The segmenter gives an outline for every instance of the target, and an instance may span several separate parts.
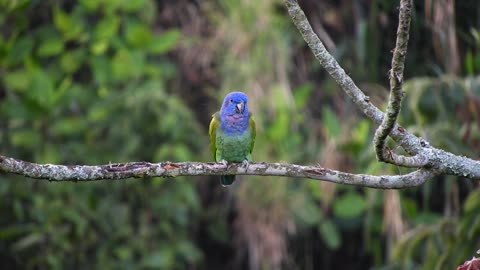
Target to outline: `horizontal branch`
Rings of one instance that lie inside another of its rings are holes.
[[[276,163],[250,163],[247,168],[240,163],[229,163],[228,165],[212,162],[203,163],[199,162],[162,162],[158,163],[138,162],[119,163],[95,166],[79,165],[60,165],[32,163],[8,157],[0,156],[0,172],[16,174],[32,178],[54,181],[71,181],[78,182],[100,180],[115,180],[131,178],[164,177],[234,174],[239,175],[252,175],[306,178],[327,181],[335,183],[386,189],[393,189],[419,186],[436,174],[432,171],[422,169],[403,175],[389,175],[377,176],[361,174],[352,174],[324,168],[317,166],[304,166],[292,164]]]

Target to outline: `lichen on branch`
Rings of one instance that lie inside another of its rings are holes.
[[[200,162],[162,162],[158,163],[138,162],[119,163],[93,166],[83,165],[60,165],[32,163],[8,157],[0,156],[0,172],[16,174],[32,178],[54,181],[68,181],[79,182],[99,180],[115,180],[131,178],[166,177],[234,174],[241,175],[278,176],[322,180],[337,183],[376,188],[404,188],[417,186],[422,184],[428,179],[434,176],[432,172],[424,170],[418,170],[405,175],[389,175],[377,176],[361,174],[353,174],[329,169],[318,166],[308,166],[280,163],[249,163],[248,167],[240,163],[230,163],[226,166],[221,163],[211,162],[204,163]]]

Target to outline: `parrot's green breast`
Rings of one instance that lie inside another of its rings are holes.
[[[218,128],[216,134],[216,161],[223,160],[234,162],[241,162],[245,160],[251,161],[251,153],[252,133],[250,128],[246,129],[241,135],[229,135],[225,134],[221,128]]]
[[[238,162],[251,161],[252,157],[251,154],[254,146],[256,134],[256,126],[255,122],[251,116],[251,113],[248,113],[248,126],[244,128],[244,126],[231,126],[229,131],[227,134],[221,126],[219,113],[218,112],[213,115],[209,126],[210,148],[215,160],[218,161],[224,160],[228,162]],[[235,175],[222,175],[220,181],[223,186],[231,185],[235,179]]]

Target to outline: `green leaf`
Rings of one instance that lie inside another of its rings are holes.
[[[294,213],[297,219],[301,222],[307,225],[314,225],[319,223],[322,218],[322,213],[320,208],[312,202],[307,201],[303,201],[301,206],[296,207],[296,209]]]
[[[187,241],[181,241],[176,247],[177,252],[187,261],[190,262],[194,262],[200,259],[201,258],[201,254],[200,252],[191,242]]]
[[[38,157],[38,160],[43,163],[50,163],[54,164],[60,162],[60,154],[57,146],[47,143],[43,143],[43,148],[41,152]]]
[[[417,224],[423,224],[421,223],[430,224],[436,224],[442,217],[440,214],[431,212],[424,212],[420,213],[415,217],[414,222]]]
[[[325,220],[320,224],[319,229],[319,231],[328,248],[334,250],[338,249],[341,243],[341,236],[337,228],[334,223],[330,220]]]
[[[475,75],[475,72],[477,72],[477,75],[480,68],[480,53],[475,53],[474,58],[474,73],[470,75]]]
[[[84,234],[87,228],[88,223],[87,219],[81,214],[81,212],[77,210],[79,209],[73,208],[68,207],[62,210],[62,216],[72,224],[74,228],[77,235],[80,236]]]
[[[99,56],[99,57],[90,58],[90,67],[93,71],[95,82],[100,85],[104,85],[109,83],[111,79],[112,75],[111,74],[111,63],[110,59],[103,56]]]
[[[14,131],[10,132],[10,142],[15,146],[21,146],[25,147],[32,148],[32,149],[40,144],[41,140],[40,133],[32,129],[28,129],[30,130],[22,130]]]
[[[150,29],[149,29],[147,25],[141,23],[135,22],[131,22],[127,24],[125,36],[126,41],[131,45],[135,47],[139,47],[142,48],[150,45],[151,42],[153,38],[153,35]]]
[[[51,37],[41,43],[41,44],[37,50],[37,54],[41,57],[47,57],[56,55],[62,52],[64,48],[64,45],[63,40],[58,37]]]
[[[74,50],[71,50],[66,52],[61,55],[60,61],[60,65],[65,72],[68,73],[72,73],[78,70],[78,69],[83,63],[85,59],[85,54],[86,56],[84,49],[78,49]]]
[[[62,32],[68,32],[68,30],[72,27],[72,23],[71,18],[67,13],[62,10],[58,8],[54,8],[53,13],[53,21],[56,28]]]
[[[135,67],[133,66],[131,53],[126,50],[119,50],[115,55],[112,60],[112,73],[114,77],[118,80],[120,80],[129,78]]]
[[[143,52],[139,51],[135,51],[119,50],[113,58],[112,63],[112,73],[115,79],[121,81],[125,81],[131,78],[140,76],[143,71],[144,56]]]
[[[32,230],[34,226],[28,225],[20,225],[16,224],[8,227],[4,227],[0,228],[0,239],[5,239],[16,238],[27,233]]]
[[[17,9],[23,8],[27,7],[30,2],[30,0],[18,0],[14,1],[0,1],[0,8],[5,9],[5,10],[7,14],[16,10]]]
[[[466,73],[470,75],[473,75],[474,73],[474,62],[473,55],[470,49],[466,51],[465,58],[465,65]]]
[[[313,85],[310,81],[299,86],[294,89],[293,93],[295,104],[299,109],[304,108],[308,101],[311,93],[313,89]]]
[[[410,198],[402,197],[402,205],[403,211],[408,218],[413,219],[418,215],[418,207],[415,200],[414,200]]]
[[[322,109],[323,115],[323,121],[324,125],[323,125],[329,138],[334,140],[340,136],[342,130],[339,119],[337,117],[330,108],[326,107]]]
[[[321,187],[317,181],[305,181],[305,187],[307,190],[308,194],[312,194],[310,195],[315,199],[320,200],[324,198]]]
[[[168,251],[164,250],[166,251],[156,251],[150,254],[146,257],[144,259],[141,264],[143,267],[159,269],[157,268],[163,268],[167,269],[172,267],[174,264],[174,259],[172,253],[173,252]]]
[[[116,35],[117,32],[120,24],[120,19],[116,16],[110,16],[103,18],[97,25],[95,31],[96,38],[104,40],[109,39]]]
[[[80,0],[79,2],[86,8],[88,9],[86,10],[95,11],[98,7],[100,3],[101,5],[101,1],[95,0]]]
[[[79,10],[79,9],[74,10],[71,14],[69,14],[58,8],[53,8],[53,20],[56,27],[63,35],[67,40],[74,39],[84,41],[88,37],[88,33],[82,33],[85,27],[84,18],[80,12],[75,12]]]
[[[335,201],[333,207],[334,213],[336,217],[343,218],[354,218],[359,216],[365,211],[367,204],[364,197],[358,194],[353,192],[348,192],[350,193],[345,194],[337,199]]]
[[[92,43],[90,48],[92,53],[95,55],[101,55],[105,53],[109,46],[109,44],[108,40],[103,39],[101,40],[97,40],[96,42]]]
[[[162,33],[162,34],[154,37],[149,48],[150,52],[152,53],[161,54],[169,51],[174,48],[178,41],[181,35],[181,32],[177,29],[172,29]]]
[[[38,117],[38,116],[33,114],[35,113],[37,108],[33,108],[29,102],[22,102],[11,100],[5,100],[0,107],[1,112],[5,114],[5,118],[6,117],[12,121],[22,121]]]
[[[124,246],[119,246],[115,247],[114,252],[116,255],[117,256],[122,260],[130,259],[132,256],[132,248],[128,245]]]
[[[22,238],[16,242],[15,243],[12,247],[12,250],[17,252],[23,250],[32,246],[38,244],[44,240],[44,236],[42,234],[38,233],[32,233]]]
[[[77,117],[65,117],[67,118],[62,118],[52,123],[49,127],[53,135],[59,135],[57,136],[68,135],[74,135],[77,133],[82,133],[83,131],[86,127],[86,123],[83,118]]]
[[[366,144],[369,138],[370,125],[369,121],[363,119],[358,122],[353,131],[352,138],[352,140],[358,144],[362,145]]]
[[[32,37],[30,36],[23,36],[14,42],[14,43],[7,55],[8,55],[8,61],[10,65],[14,65],[19,63],[26,59],[31,53],[33,49],[33,46],[34,42]]]
[[[20,70],[6,73],[3,78],[7,86],[15,90],[23,91],[27,89],[30,83],[31,78],[30,72],[24,69]]]
[[[46,73],[41,70],[34,71],[30,86],[28,90],[29,97],[39,105],[45,108],[49,108],[52,104],[54,93],[54,84],[52,80]]]
[[[285,139],[290,135],[289,132],[289,122],[290,124],[289,117],[289,113],[285,110],[281,110],[279,111],[278,111],[273,123],[270,125],[270,129],[268,130],[270,139],[274,142],[284,142]]]
[[[465,201],[464,205],[464,209],[465,213],[469,213],[476,210],[480,208],[480,190],[475,190],[470,193]]]
[[[99,122],[105,120],[109,115],[110,110],[109,107],[105,106],[104,107],[102,103],[101,105],[92,106],[88,113],[88,120],[94,122]]]
[[[161,160],[168,159],[173,161],[177,161],[186,160],[190,157],[192,156],[191,150],[184,144],[182,143],[177,143],[179,144],[165,145],[159,147],[155,153],[155,160]]]
[[[128,0],[119,0],[118,3],[120,8],[124,10],[124,11],[131,12],[138,11],[145,6],[146,0],[138,0],[134,1]]]

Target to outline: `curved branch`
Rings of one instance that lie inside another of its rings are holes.
[[[375,152],[378,160],[396,164],[394,159],[389,157],[388,151],[386,151],[385,146],[386,139],[393,129],[396,123],[401,107],[401,103],[403,95],[402,91],[404,64],[406,55],[409,36],[409,31],[411,15],[412,0],[401,0],[400,4],[399,21],[397,32],[397,38],[392,60],[392,68],[389,73],[390,81],[390,94],[386,111],[386,116],[376,131],[374,137]],[[402,156],[402,159],[408,159],[408,157]],[[408,161],[415,164],[412,159]],[[401,159],[398,156],[397,159]]]
[[[383,151],[382,161],[403,167],[414,168],[424,167],[425,165],[429,163],[429,159],[422,153],[424,152],[420,152],[413,156],[409,156],[399,155],[393,152],[389,149],[387,147],[383,147],[382,151]]]
[[[8,157],[0,156],[0,172],[16,174],[32,178],[43,179],[51,181],[71,181],[78,182],[100,180],[114,180],[130,178],[163,177],[212,175],[230,174],[293,177],[315,179],[337,183],[384,189],[393,189],[419,186],[436,174],[431,171],[422,169],[403,175],[390,175],[378,176],[347,173],[315,166],[304,166],[292,164],[274,163],[250,163],[247,168],[240,163],[230,163],[226,166],[221,163],[209,162],[205,163],[197,162],[162,162],[158,163],[138,162],[120,163],[94,166],[74,165],[68,166],[64,165],[42,164],[32,163]]]
[[[435,168],[439,173],[462,176],[472,179],[480,180],[480,161],[461,156],[456,155],[437,148],[432,147],[427,141],[410,133],[400,126],[396,124],[389,135],[404,148],[406,152],[413,157],[409,157],[397,158],[398,165],[405,166],[409,165],[411,166],[427,168]],[[370,102],[370,98],[361,91],[334,58],[325,48],[321,41],[312,29],[304,13],[299,6],[296,0],[285,0],[288,12],[292,20],[316,58],[319,62],[352,100],[365,115],[379,125],[383,122],[384,113]]]
[[[304,13],[298,4],[296,0],[284,0],[291,18],[307,44],[310,48],[315,57],[321,65],[345,92],[367,117],[371,118],[378,126],[382,123],[384,116],[383,112],[370,102],[370,98],[363,93],[356,85],[330,53],[326,49],[322,42],[314,32]],[[396,140],[400,142],[402,147],[410,154],[416,154],[420,149],[420,139],[410,134],[396,124],[390,135]]]

